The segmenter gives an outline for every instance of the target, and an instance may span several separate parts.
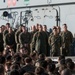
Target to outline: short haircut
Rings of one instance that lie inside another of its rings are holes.
[[[35,57],[36,55],[36,53],[34,52],[30,54],[31,57]]]
[[[58,28],[55,26],[53,26],[53,30],[56,29]]]
[[[67,24],[65,23],[62,25],[67,27]]]
[[[10,26],[10,23],[7,23],[5,24]]]
[[[39,59],[41,59],[45,60],[45,53],[44,55],[43,53],[39,55]]]
[[[15,70],[19,69],[19,65],[17,64],[13,64],[12,66],[11,64],[11,69],[17,69]]]
[[[65,56],[64,55],[60,55],[59,58],[60,59],[58,60],[65,59]]]
[[[72,62],[72,59],[71,58],[67,58],[65,61],[66,65],[68,62]]]
[[[20,57],[19,53],[15,53],[14,57],[15,61],[21,61],[21,55]]]
[[[31,57],[26,57],[25,60],[26,64],[27,63],[33,62],[32,61]]]
[[[61,65],[65,65],[65,59],[61,59],[60,62]]]
[[[43,26],[47,28],[47,25],[43,25]]]

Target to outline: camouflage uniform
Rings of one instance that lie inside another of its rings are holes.
[[[7,33],[4,37],[5,43],[4,41],[5,45],[5,46],[9,47],[9,48],[14,50],[14,53],[16,51],[15,44],[15,37],[14,32],[10,33]]]
[[[19,37],[20,47],[27,47],[29,53],[30,55],[30,46],[31,36],[29,32],[25,32],[27,33],[23,32],[21,33],[20,33]]]
[[[48,42],[51,48],[50,53],[51,56],[59,56],[60,54],[61,41],[61,36],[59,35],[55,35],[52,33],[51,33],[48,39]]]
[[[34,51],[35,49],[38,53],[39,54],[43,53],[47,55],[47,40],[48,40],[45,33],[43,31],[39,32],[39,31],[35,33],[32,40],[32,47]]]
[[[73,40],[73,36],[71,32],[70,31],[64,32],[63,30],[60,34],[62,38],[62,46],[61,50],[62,54],[66,55],[70,55],[71,51],[70,53],[70,47]]]

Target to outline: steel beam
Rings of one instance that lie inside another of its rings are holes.
[[[50,4],[39,5],[27,6],[17,7],[5,8],[1,8],[0,10],[4,10],[17,9],[21,9],[30,8],[34,8],[45,7],[54,6],[58,6],[71,5],[75,5],[75,2],[70,2],[66,3],[62,3]]]

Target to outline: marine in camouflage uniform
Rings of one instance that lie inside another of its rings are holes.
[[[63,30],[60,35],[61,35],[62,39],[62,42],[61,53],[66,56],[71,55],[71,51],[70,48],[73,40],[73,36],[71,32],[67,30],[67,25],[65,24],[63,24]]]
[[[45,32],[47,39],[47,56],[50,56],[50,47],[48,43],[48,38],[50,34],[47,30],[47,26],[45,25],[43,25],[43,32]]]
[[[23,26],[22,29],[22,31],[19,36],[20,48],[22,47],[26,47],[28,49],[29,55],[30,53],[30,46],[31,36],[29,32],[28,33],[25,26]]]
[[[60,54],[61,41],[61,36],[58,34],[56,26],[55,28],[54,26],[53,31],[50,35],[48,39],[48,42],[51,48],[50,51],[50,56],[59,56]]]
[[[15,35],[13,31],[12,32],[12,28],[9,28],[8,32],[9,31],[4,37],[5,42],[4,40],[4,42],[6,47],[10,48],[8,49],[13,49],[14,51],[15,52],[16,52],[15,41]]]
[[[46,34],[42,31],[42,27],[43,26],[39,25],[39,31],[36,32],[33,37],[32,42],[32,46],[33,50],[35,50],[39,53],[37,54],[45,53],[43,54],[47,55],[47,39]]]

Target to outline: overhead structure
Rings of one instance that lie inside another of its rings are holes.
[[[69,2],[65,3],[61,3],[51,4],[52,3],[42,5],[38,5],[28,6],[16,7],[3,8],[0,9],[0,11],[3,10],[8,10],[19,9],[32,8],[37,8],[44,7],[48,7],[53,6],[51,7],[55,6],[58,6],[58,8],[59,8],[59,12],[58,9],[56,9],[55,7],[56,13],[56,23],[57,27],[59,23],[60,26],[60,9],[59,5],[60,6],[67,5],[75,5],[75,2]],[[7,16],[6,13],[8,14],[6,11],[5,16]],[[30,0],[26,0],[24,1],[28,1]],[[20,23],[21,25],[21,21],[20,19]],[[48,1],[50,2],[52,0]],[[5,1],[7,0],[3,0]],[[25,18],[24,20],[26,20]],[[17,1],[18,1],[19,0],[17,0]]]
[[[58,6],[71,5],[75,5],[75,2],[70,2],[66,3],[62,3],[50,4],[39,5],[27,6],[17,7],[5,8],[1,8],[0,10],[8,10],[17,9],[21,9],[30,8],[34,8],[47,7],[54,6]]]

